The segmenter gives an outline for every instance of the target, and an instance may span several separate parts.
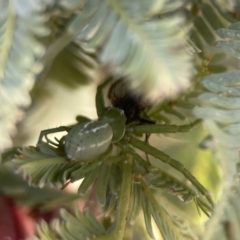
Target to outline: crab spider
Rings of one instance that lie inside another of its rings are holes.
[[[79,122],[75,125],[68,127],[64,126],[47,130],[43,130],[40,134],[38,142],[38,146],[41,146],[44,136],[48,143],[58,147],[60,142],[63,146],[65,152],[68,159],[72,161],[80,161],[84,162],[89,161],[97,161],[98,157],[109,149],[110,144],[114,144],[128,154],[132,155],[133,159],[137,162],[133,153],[136,148],[148,155],[148,154],[169,165],[176,170],[184,175],[200,193],[206,197],[209,202],[213,205],[213,202],[208,192],[186,168],[179,162],[175,160],[146,142],[138,139],[138,136],[144,134],[165,133],[186,132],[192,129],[196,125],[201,121],[198,120],[190,124],[180,126],[164,124],[155,124],[155,122],[141,116],[145,109],[144,104],[140,105],[141,100],[129,94],[124,88],[123,81],[117,81],[110,88],[108,97],[114,106],[106,107],[105,108],[102,90],[110,81],[107,81],[98,87],[96,95],[96,107],[98,116],[98,120],[90,120],[84,117],[78,117],[77,119]],[[47,135],[53,133],[60,132],[65,130],[67,133],[63,141],[59,141],[57,144],[47,138]],[[132,149],[133,151],[124,151],[126,144],[128,149]],[[151,163],[146,162],[147,165]]]

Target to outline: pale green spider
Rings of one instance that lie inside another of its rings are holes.
[[[37,145],[40,147],[43,141],[42,138],[45,137],[48,143],[64,150],[68,159],[74,161],[91,162],[98,161],[97,157],[106,152],[110,145],[113,144],[118,147],[121,151],[131,155],[135,161],[146,167],[151,165],[149,162],[144,160],[137,155],[134,149],[140,150],[148,155],[150,155],[169,165],[184,175],[202,195],[206,197],[209,202],[213,205],[213,202],[208,192],[186,168],[182,164],[154,147],[150,146],[147,141],[143,141],[138,138],[139,135],[146,134],[147,137],[149,134],[164,133],[186,132],[199,123],[199,120],[187,125],[177,126],[178,125],[159,124],[155,124],[155,122],[145,116],[143,118],[144,106],[140,106],[138,100],[127,93],[123,91],[124,86],[122,81],[118,81],[112,85],[109,91],[109,98],[114,106],[109,107],[105,107],[102,90],[108,83],[108,81],[98,87],[96,97],[96,104],[98,119],[94,121],[81,116],[77,118],[79,123],[70,127],[61,126],[61,127],[41,131]],[[48,139],[46,135],[53,133],[59,132],[64,131],[68,132],[66,136],[56,143]]]

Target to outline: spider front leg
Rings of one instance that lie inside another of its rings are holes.
[[[137,125],[130,128],[129,127],[129,131],[134,133],[135,134],[146,134],[145,138],[145,142],[148,143],[148,140],[151,134],[154,133],[171,133],[182,132],[186,132],[190,131],[190,130],[201,122],[201,120],[197,120],[192,123],[180,126],[176,125],[160,124],[151,124]],[[147,161],[149,162],[148,154],[146,153],[145,152]]]
[[[192,128],[201,123],[201,120],[197,120],[189,124],[183,125],[178,125],[160,124],[147,124],[134,126],[129,129],[129,131],[134,133],[135,134],[142,134],[161,133],[170,133],[183,132],[187,132],[191,130]]]
[[[43,141],[43,137],[45,137],[47,141],[48,142],[54,145],[55,147],[56,145],[57,144],[53,142],[49,139],[48,139],[47,135],[50,134],[60,132],[66,131],[67,132],[71,129],[68,127],[62,126],[60,127],[50,129],[42,130],[39,136],[38,143],[37,141],[37,146],[40,146]]]
[[[110,78],[105,81],[105,82],[98,86],[96,96],[95,101],[98,117],[104,116],[103,115],[103,114],[106,108],[105,107],[103,95],[103,90],[106,85],[110,83],[109,82],[112,80],[111,76]]]
[[[173,159],[169,156],[157,149],[134,137],[128,136],[127,135],[126,139],[132,146],[152,156],[167,164],[168,164],[178,171],[182,173],[196,188],[202,195],[206,197],[206,198],[212,206],[214,205],[213,201],[207,190],[201,185],[198,181],[184,166],[184,165],[177,161]]]

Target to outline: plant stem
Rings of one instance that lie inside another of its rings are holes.
[[[102,235],[98,236],[93,240],[122,240],[124,236],[125,229],[127,220],[127,216],[129,208],[129,201],[131,192],[132,180],[132,171],[133,165],[132,158],[129,154],[128,156],[127,154],[126,159],[123,163],[123,171],[122,182],[121,186],[120,197],[118,205],[118,212],[116,222],[116,226],[113,232],[107,235]]]

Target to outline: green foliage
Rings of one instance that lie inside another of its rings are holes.
[[[39,186],[52,184],[61,187],[67,182],[72,182],[84,178],[79,188],[78,192],[85,197],[88,191],[96,186],[96,199],[99,205],[103,207],[103,215],[111,215],[115,222],[108,229],[109,233],[106,237],[110,239],[113,238],[122,239],[124,232],[126,223],[133,222],[141,209],[143,210],[147,231],[152,238],[153,236],[151,217],[153,217],[162,235],[168,238],[178,239],[187,234],[185,230],[185,225],[182,226],[176,218],[164,210],[163,206],[159,205],[155,197],[147,185],[155,185],[156,188],[170,188],[182,201],[187,202],[193,200],[198,208],[202,209],[207,216],[211,212],[213,203],[211,198],[206,189],[197,180],[181,163],[155,148],[146,142],[141,141],[136,137],[140,134],[167,133],[178,132],[187,132],[200,123],[199,120],[187,125],[180,126],[172,125],[164,125],[151,123],[139,125],[140,117],[139,120],[131,122],[125,125],[124,134],[117,140],[113,138],[113,145],[109,146],[108,150],[92,161],[86,160],[71,161],[66,157],[67,153],[64,145],[68,138],[66,135],[59,140],[55,138],[55,142],[49,139],[48,134],[55,133],[61,131],[67,131],[69,135],[76,126],[76,125],[45,130],[40,133],[39,139],[36,147],[23,148],[15,158],[14,165],[30,183]],[[118,114],[110,115],[114,108],[104,107],[100,103],[104,104],[101,92],[105,83],[99,86],[96,96],[96,101],[97,111],[101,119],[107,123],[116,123],[111,128],[116,128],[123,123],[123,116]],[[170,174],[166,174],[160,167],[155,167],[148,159],[148,155],[152,155],[157,159],[171,166],[171,168],[181,173],[192,183],[193,188],[179,181]],[[81,129],[84,129],[92,123],[89,119],[89,122],[77,125],[79,132],[74,134],[82,134]],[[131,197],[133,200],[133,210],[131,216],[127,217]],[[135,190],[136,186],[132,185],[133,180],[140,183],[140,189]],[[145,153],[144,159],[136,152],[137,150]],[[96,125],[92,125],[94,129],[88,129],[88,131],[97,130]],[[118,148],[116,152],[112,151],[113,147]],[[193,236],[190,231],[187,230],[189,236]],[[163,227],[166,221],[168,223],[167,227]],[[119,196],[119,200],[115,198],[114,195]],[[73,143],[68,140],[68,145]],[[92,151],[91,146],[86,146]],[[118,175],[113,174],[116,170]],[[89,138],[89,133],[85,137]],[[103,238],[100,234],[99,239]],[[145,114],[148,120],[150,118]],[[157,213],[154,209],[158,209]]]
[[[46,238],[55,239],[62,239],[66,240],[75,239],[76,235],[80,239],[87,239],[92,238],[101,234],[106,234],[104,227],[100,224],[93,214],[92,214],[87,207],[82,215],[79,211],[75,211],[74,216],[70,213],[63,209],[61,211],[61,216],[63,220],[61,223],[57,218],[51,224],[51,228],[50,230],[45,221],[43,221],[37,226],[37,231],[39,238],[34,239],[48,239]]]
[[[229,41],[217,41],[216,43],[216,47],[218,47],[222,48],[226,51],[232,54],[238,58],[239,58],[239,42],[240,38],[239,33],[240,26],[239,22],[238,22],[231,24],[227,29],[223,28],[219,29],[216,31],[218,35],[222,38],[229,39]]]
[[[238,135],[239,131],[238,129],[239,123],[239,106],[237,102],[239,98],[238,88],[240,75],[238,71],[208,76],[202,81],[204,86],[211,92],[209,93],[203,93],[199,98],[203,105],[194,109],[196,115],[204,119],[207,127],[212,136],[209,141],[209,136],[201,145],[206,147],[211,146],[218,154],[218,158],[223,170],[224,175],[223,188],[223,195],[220,202],[216,207],[215,214],[209,223],[209,230],[206,234],[206,239],[215,239],[211,237],[216,234],[216,228],[224,228],[220,215],[228,206],[229,198],[232,194],[231,186],[234,182],[237,169],[236,167],[239,161],[238,151],[239,147]],[[213,226],[215,228],[214,233],[212,230]]]
[[[239,146],[239,141],[238,137],[239,131],[239,95],[239,87],[240,71],[232,71],[229,72],[208,76],[201,81],[207,91],[199,96],[200,106],[194,109],[194,113],[199,117],[203,119],[212,137],[207,137],[202,143],[202,147],[209,147],[213,148],[217,155],[217,157],[223,170],[223,187],[221,200],[215,208],[215,213],[209,222],[207,230],[205,234],[205,239],[216,239],[216,236],[221,236],[221,239],[234,239],[238,234],[238,228],[231,226],[237,224],[236,216],[239,217],[239,211],[236,211],[234,203],[239,197],[232,190],[232,186],[236,185],[237,190],[239,185],[236,181],[236,177],[238,173],[239,156],[238,152]],[[217,30],[219,37],[231,39],[228,41],[218,41],[215,46],[220,47],[238,57],[237,48],[238,44],[238,40],[237,36],[240,32],[238,29],[239,24],[238,22],[229,26],[229,29],[221,29]],[[233,205],[228,203],[233,201]],[[222,217],[222,212],[224,212],[224,216]]]
[[[59,188],[63,187],[64,184],[69,180],[73,182],[83,178],[94,168],[99,166],[109,153],[110,149],[100,157],[99,157],[97,161],[89,163],[74,162],[70,162],[66,157],[64,152],[58,149],[52,147],[44,143],[43,142],[41,148],[31,147],[23,148],[18,156],[14,161],[15,165],[18,167],[18,171],[22,172],[23,174],[28,180],[31,185],[37,186],[54,185]]]
[[[185,221],[175,217],[168,213],[163,206],[159,205],[154,195],[147,185],[157,188],[164,188],[169,189],[172,194],[177,195],[180,200],[187,203],[193,200],[197,207],[203,211],[208,216],[212,209],[211,207],[212,201],[204,187],[177,161],[172,159],[160,151],[141,141],[136,139],[122,140],[118,142],[116,146],[120,150],[118,154],[108,154],[112,151],[112,147],[93,161],[79,161],[71,162],[67,159],[64,150],[63,142],[56,139],[56,143],[51,141],[45,136],[47,142],[41,141],[42,135],[41,133],[37,147],[33,147],[23,148],[15,158],[14,164],[27,180],[31,184],[36,186],[53,185],[57,187],[63,187],[66,182],[72,182],[84,178],[78,190],[79,195],[85,196],[96,184],[96,199],[99,205],[103,207],[103,214],[111,216],[115,221],[109,229],[109,240],[113,235],[117,238],[121,238],[118,232],[123,232],[124,228],[121,221],[126,221],[126,214],[129,210],[130,199],[134,199],[132,204],[133,209],[127,219],[127,222],[134,222],[142,208],[143,211],[147,230],[150,236],[153,237],[151,217],[153,217],[162,235],[167,238],[178,239],[182,236],[188,234],[190,239],[195,239],[194,236],[186,226]],[[151,154],[160,160],[169,164],[192,182],[193,187],[183,183],[173,176],[165,172],[164,170],[149,163],[134,150],[131,145],[147,154]],[[162,131],[162,125],[154,125],[154,130],[151,125],[141,125],[141,133],[158,133]],[[199,120],[188,126],[179,126],[179,131],[186,132],[199,122]],[[168,128],[163,129],[163,132],[177,132],[176,126],[168,125]],[[132,165],[126,168],[125,165],[129,156],[133,161]],[[138,128],[130,125],[130,133]],[[54,231],[63,231],[64,226],[60,225],[59,229]],[[115,216],[117,209],[121,219]],[[48,132],[53,133],[56,129],[50,130]],[[132,184],[133,176],[136,183]],[[70,221],[67,220],[68,224],[72,226]],[[123,192],[128,195],[125,198]],[[61,127],[56,130],[62,129],[66,127]],[[86,235],[83,239],[91,236]],[[115,198],[120,195],[120,199]],[[140,189],[136,184],[138,182]],[[167,227],[164,226],[167,221]],[[158,212],[154,211],[158,208]],[[206,197],[207,201],[203,198]]]
[[[50,210],[57,206],[68,205],[68,206],[75,201],[79,199],[79,195],[75,194],[69,194],[53,189],[45,187],[40,189],[40,188],[33,187],[31,186],[19,176],[15,174],[8,168],[4,166],[1,166],[0,171],[0,189],[1,193],[5,194],[14,198],[19,203],[34,209],[37,208],[43,211]]]
[[[73,89],[84,83],[112,76],[112,78],[125,77],[129,88],[139,95],[143,95],[144,100],[152,101],[161,98],[160,102],[146,110],[142,116],[146,120],[154,120],[154,123],[128,125],[124,136],[114,140],[108,150],[92,161],[71,161],[66,157],[63,138],[52,141],[45,136],[45,141],[40,139],[36,146],[15,148],[3,153],[0,171],[0,191],[28,207],[49,210],[82,198],[86,207],[92,194],[96,205],[100,210],[100,216],[87,208],[83,212],[61,209],[61,219],[54,219],[50,225],[43,221],[37,225],[36,239],[131,239],[125,230],[142,220],[150,239],[155,237],[154,221],[164,240],[186,239],[223,240],[236,239],[239,234],[240,211],[238,206],[239,198],[239,153],[240,91],[239,87],[240,71],[235,57],[239,58],[240,25],[239,20],[239,2],[223,0],[199,1],[188,0],[174,1],[153,0],[149,1],[139,0],[134,1],[100,0],[49,1],[45,0],[23,6],[15,1],[0,1],[0,126],[0,151],[11,145],[11,137],[16,131],[15,124],[23,118],[23,110],[31,105],[30,93],[36,80],[40,86],[46,84],[46,76]],[[212,150],[218,161],[223,173],[221,196],[214,209],[211,195],[196,177],[183,164],[180,159],[174,159],[148,141],[149,135],[160,134],[182,133],[182,136],[200,123],[199,117],[208,130],[206,138],[200,143],[200,147]],[[194,204],[199,212],[204,212],[209,218],[204,234],[194,230],[192,218],[181,213],[181,202]],[[77,194],[68,194],[58,190],[78,180],[82,180]],[[109,123],[116,133],[123,121],[119,117],[118,121]],[[97,111],[104,98],[96,102]],[[24,179],[12,172],[20,173]],[[73,124],[65,129],[72,129]],[[232,55],[224,54],[223,50]],[[80,120],[91,121],[86,118]]]
[[[11,140],[10,136],[16,132],[15,124],[22,119],[23,115],[22,109],[27,107],[30,105],[31,101],[29,93],[34,83],[35,76],[44,68],[38,59],[44,54],[45,48],[37,39],[39,37],[43,37],[49,34],[49,30],[45,25],[47,18],[43,10],[45,4],[35,3],[31,6],[28,5],[23,9],[20,5],[14,4],[9,1],[1,1],[0,4],[1,9],[0,26],[0,50],[1,54],[0,59],[0,82],[1,90],[0,101],[1,105],[0,114],[0,131],[2,136],[0,142],[0,151],[11,146]]]

